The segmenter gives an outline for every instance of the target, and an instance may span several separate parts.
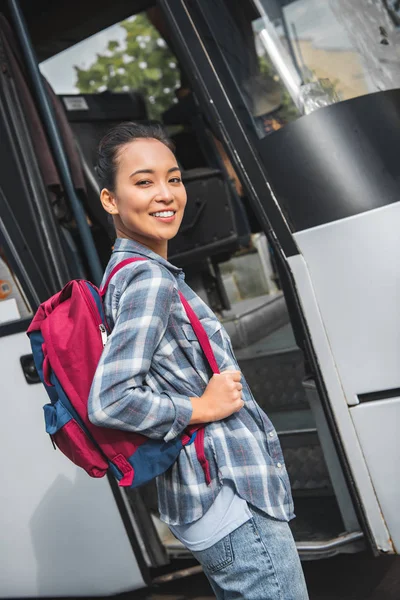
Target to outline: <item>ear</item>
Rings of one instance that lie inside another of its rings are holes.
[[[100,195],[100,199],[103,207],[105,211],[112,215],[118,214],[118,210],[115,197],[112,192],[106,188],[102,188]]]

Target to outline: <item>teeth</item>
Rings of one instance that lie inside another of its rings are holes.
[[[174,216],[174,211],[164,211],[160,212],[152,213],[152,216],[159,217],[163,217],[165,218]]]

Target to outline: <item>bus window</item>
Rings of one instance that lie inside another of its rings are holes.
[[[146,110],[150,119],[160,120],[163,112],[176,102],[176,92],[181,85],[178,61],[167,44],[163,29],[152,11],[137,14],[100,32],[45,61],[39,66],[57,94],[100,94],[105,92],[126,93],[133,91],[142,95],[146,103]],[[82,105],[77,104],[75,110],[82,109]],[[70,111],[74,109],[71,99]]]
[[[8,263],[4,249],[0,245],[0,326],[4,324],[19,320],[26,319],[32,316],[32,312],[21,285],[18,279]]]
[[[219,29],[217,40],[241,91],[259,137],[263,137],[302,115],[327,105],[378,91],[400,87],[400,61],[398,55],[398,25],[400,21],[400,14],[396,3],[371,3],[367,6],[359,0],[349,3],[343,0],[332,2],[328,0],[258,0],[236,3],[229,0],[220,0],[226,11],[227,26]],[[210,10],[208,22],[212,23],[212,14]]]

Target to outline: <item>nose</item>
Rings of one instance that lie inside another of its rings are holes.
[[[161,182],[159,186],[157,192],[157,194],[155,198],[155,201],[166,204],[167,205],[171,204],[174,200],[173,190],[171,190],[170,186],[166,183]]]

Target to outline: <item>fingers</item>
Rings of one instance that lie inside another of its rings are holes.
[[[229,381],[228,384],[230,389],[238,394],[238,397],[241,397],[243,388],[242,384],[233,382],[234,381]]]
[[[242,384],[231,381],[230,384],[231,389],[234,393],[235,391],[235,398],[242,398],[242,392],[243,388]]]
[[[238,412],[243,408],[245,403],[244,402],[241,398],[237,403],[237,407],[236,412]]]
[[[239,383],[241,380],[241,371],[235,370],[225,370],[220,374],[228,377],[234,381]]]

